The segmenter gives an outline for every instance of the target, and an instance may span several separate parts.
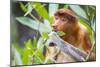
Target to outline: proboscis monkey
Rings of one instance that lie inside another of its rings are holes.
[[[85,27],[81,24],[80,23],[77,17],[70,9],[63,8],[58,10],[57,10],[54,15],[54,23],[52,24],[53,30],[57,32],[57,31],[61,31],[65,33],[65,35],[60,37],[62,38],[62,39],[67,42],[71,44],[77,48],[81,49],[87,53],[88,54],[91,50],[92,45],[90,39],[89,33]],[[46,60],[46,62],[48,58],[49,60],[49,58],[54,60],[58,63],[69,62],[75,62],[75,60],[74,60],[70,57],[67,55],[63,53],[65,52],[59,51],[58,52],[58,47],[57,49],[56,45],[52,44],[47,48],[46,49],[46,55],[45,53]],[[96,60],[95,53],[91,52],[91,56],[90,54],[91,59],[89,60]]]

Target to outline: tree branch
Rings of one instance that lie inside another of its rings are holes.
[[[46,43],[46,46],[49,46],[50,43],[52,43],[56,44],[57,48],[58,46],[60,50],[64,52],[64,53],[69,55],[74,59],[77,61],[87,61],[85,60],[87,56],[87,53],[80,49],[73,46],[67,42],[66,42],[59,37],[56,32],[52,32],[49,34],[49,38]]]

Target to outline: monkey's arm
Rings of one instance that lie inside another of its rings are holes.
[[[85,61],[86,56],[87,58],[87,53],[82,50],[75,47],[61,39],[56,33],[57,32],[53,32],[51,33],[50,33],[49,37],[51,37],[47,40],[47,44],[53,43],[56,44],[57,47],[66,54],[70,55],[74,60],[75,58],[75,61]]]

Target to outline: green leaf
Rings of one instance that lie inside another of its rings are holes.
[[[37,3],[33,3],[33,7],[37,12],[40,16],[48,20],[49,20],[49,16],[47,11],[44,6],[45,6],[45,4]]]
[[[64,36],[66,34],[64,32],[60,31],[59,31],[56,33],[60,36]]]
[[[32,51],[33,48],[31,40],[27,40],[29,41],[25,42],[25,46],[23,50],[23,57],[22,58],[23,64],[30,64],[32,61],[32,55],[33,51],[32,53],[33,49]]]
[[[43,62],[40,57],[37,56],[39,55],[35,55],[34,58],[34,64],[43,64]]]
[[[25,42],[25,47],[30,50],[33,48],[31,40],[29,40]]]
[[[84,10],[78,5],[70,5],[70,7],[77,15],[86,19],[88,18]]]
[[[56,10],[58,10],[59,4],[49,4],[49,16],[53,16]]]
[[[42,61],[45,59],[43,55],[43,50],[39,49],[37,53],[39,53],[37,55],[41,60]],[[43,48],[42,47],[42,49],[43,49]]]
[[[69,8],[69,5],[67,4],[63,7],[65,8]]]
[[[43,39],[44,38],[40,37],[37,43],[37,48],[35,53],[34,54],[34,64],[39,64],[43,63],[44,59],[43,52],[43,47],[44,47],[43,43]]]
[[[90,26],[81,18],[79,20],[81,24],[82,24],[89,30],[87,31],[91,31],[92,30]]]
[[[41,32],[51,32],[51,31],[45,24],[41,23],[38,22],[27,17],[17,17],[16,20],[17,20],[22,24],[27,26],[33,29],[37,30]]]
[[[37,41],[35,36],[33,40],[33,49],[36,49],[37,45]]]
[[[54,16],[51,16],[49,19],[50,25],[51,27],[54,19]]]
[[[51,64],[52,63],[56,63],[54,61],[49,59],[46,63]]]
[[[27,8],[22,4],[24,3],[19,2],[20,6],[24,12],[27,12]]]
[[[40,37],[37,43],[37,49],[40,49],[43,41],[42,37],[41,39]]]
[[[43,39],[48,38],[48,33],[44,32],[42,32],[41,35]]]
[[[24,16],[29,15],[27,14],[31,13],[32,9],[33,9],[30,3],[28,3],[28,7],[27,11]]]

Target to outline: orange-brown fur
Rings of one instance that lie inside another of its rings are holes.
[[[71,10],[67,9],[63,8],[65,9],[59,9],[59,10],[55,12],[54,17],[54,23],[52,24],[54,31],[62,31],[66,34],[63,36],[61,36],[62,39],[67,42],[78,48],[82,49],[83,50],[87,53],[89,53],[91,49],[92,44],[91,43],[88,31],[86,29],[83,25],[79,24],[81,23],[79,22],[77,17],[76,16]],[[65,54],[61,51],[60,50],[57,54],[57,48],[56,50],[57,47],[55,46],[51,46],[47,48],[46,53],[46,59],[47,57],[50,58],[55,58],[55,57],[56,56],[56,62],[60,63],[65,62],[74,62],[74,60],[69,57],[65,56],[67,55]],[[91,54],[93,58],[91,59],[95,60],[95,53]],[[55,55],[53,55],[55,54],[57,55]]]

